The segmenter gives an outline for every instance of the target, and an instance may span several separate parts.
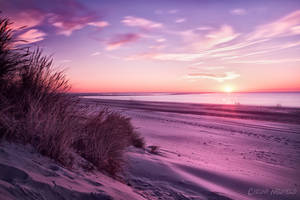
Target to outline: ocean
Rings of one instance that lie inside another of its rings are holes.
[[[289,107],[300,107],[300,92],[252,92],[250,93],[187,93],[98,93],[80,94],[81,97],[86,98],[106,99],[119,100],[128,100],[149,101],[170,102],[193,103],[218,104],[228,104],[245,105],[266,106]]]

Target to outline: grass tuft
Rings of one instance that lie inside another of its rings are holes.
[[[140,133],[134,131],[131,136],[131,142],[134,147],[138,148],[145,149],[145,141],[143,137],[142,137]]]
[[[123,116],[116,112],[102,111],[96,115],[91,116],[84,121],[83,125],[83,129],[77,140],[74,143],[75,149],[85,158],[94,164],[98,169],[107,171],[111,174],[114,174],[120,170],[123,163],[123,153],[128,146],[133,145],[135,146],[138,140],[140,140],[139,143],[144,143],[142,138],[137,136],[131,123],[129,118]]]
[[[132,145],[139,148],[144,148],[145,144],[144,139],[134,129],[129,118],[125,117],[118,113],[104,110],[95,115],[91,115],[88,109],[82,109],[79,103],[78,97],[67,93],[70,87],[63,71],[59,71],[54,68],[51,57],[44,56],[41,49],[20,48],[14,46],[15,42],[10,22],[6,19],[0,19],[0,139],[32,145],[42,154],[54,159],[67,167],[72,165],[72,153],[76,152],[96,166],[98,169],[107,171],[111,174],[116,174],[121,168],[123,162],[123,156],[124,152],[128,146]]]

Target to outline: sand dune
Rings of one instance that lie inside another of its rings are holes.
[[[16,145],[14,144],[2,143],[0,147],[0,200],[14,200],[18,199],[26,200],[30,200],[34,199],[39,200],[67,200],[94,200],[99,199],[104,200],[117,199],[121,199],[125,200],[130,199],[142,199],[142,197],[135,193],[133,191],[130,187],[106,176],[98,172],[87,172],[80,168],[79,166],[71,170],[61,167],[51,160],[36,153],[33,149],[28,146]],[[87,161],[81,160],[82,163]]]

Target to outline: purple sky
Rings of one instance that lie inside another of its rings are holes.
[[[236,1],[192,0],[170,1],[123,0],[118,1],[110,0],[78,1],[72,0],[32,1],[0,0],[1,16],[7,16],[15,22],[13,26],[17,28],[27,26],[17,32],[19,38],[35,45],[42,47],[46,54],[53,54],[56,65],[67,68],[66,73],[72,84],[73,91],[88,92],[148,92],[152,91],[163,92],[195,92],[232,90],[237,91],[283,91],[300,90],[300,0],[278,0]]]

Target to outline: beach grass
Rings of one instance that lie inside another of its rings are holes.
[[[11,26],[12,23],[7,19],[0,19],[0,139],[25,144],[30,144],[40,153],[51,158],[68,167],[72,166],[72,153],[76,152],[95,165],[99,170],[103,170],[115,175],[121,168],[123,161],[123,155],[127,147],[132,145],[143,149],[145,144],[143,137],[139,135],[131,124],[130,119],[121,115],[120,113],[103,110],[98,113],[93,115],[86,109],[79,109],[79,98],[73,95],[68,94],[70,87],[63,70],[58,70],[54,66],[51,57],[44,56],[41,49],[28,46],[16,46],[17,41]]]

